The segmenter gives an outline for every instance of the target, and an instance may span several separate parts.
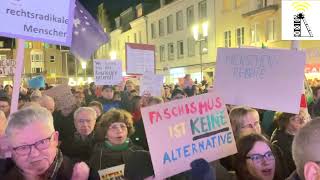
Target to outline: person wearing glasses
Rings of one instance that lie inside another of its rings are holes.
[[[91,157],[89,161],[89,166],[95,170],[99,171],[124,164],[126,168],[127,167],[134,167],[138,171],[126,170],[124,171],[130,172],[134,172],[138,174],[145,174],[144,178],[153,175],[153,172],[150,157],[146,157],[144,156],[149,156],[149,153],[142,148],[133,144],[129,138],[133,134],[134,130],[132,116],[129,112],[119,109],[112,109],[107,112],[103,114],[98,125],[97,129],[97,133],[105,137],[105,141],[101,143],[97,143],[94,148]],[[149,159],[145,162],[139,162],[136,157],[141,156],[141,151],[145,159]],[[135,164],[134,166],[131,165]],[[134,160],[134,162],[131,161]]]
[[[258,112],[254,109],[249,107],[241,106],[234,106],[229,113],[230,121],[235,139],[236,140],[243,136],[254,133],[261,134],[261,130],[259,116]],[[232,160],[233,162],[233,155],[220,159],[221,164],[229,171],[233,171],[234,170]]]
[[[238,180],[283,180],[284,178],[282,174],[282,170],[279,164],[279,160],[275,152],[272,147],[271,143],[263,136],[258,134],[252,134],[245,136],[241,137],[237,142],[237,146],[238,152],[234,159],[234,165],[237,177]]]
[[[306,112],[301,110],[299,114],[283,113],[280,114],[276,119],[277,125],[278,123],[279,128],[274,131],[271,137],[271,142],[276,145],[281,149],[286,164],[288,168],[288,172],[287,176],[288,176],[296,169],[292,156],[292,144],[295,134],[309,121],[307,117],[303,114]]]
[[[93,108],[89,107],[79,107],[74,113],[74,125],[76,129],[76,131],[73,136],[70,137],[66,140],[61,143],[60,148],[64,155],[66,155],[72,159],[76,161],[88,161],[91,155],[91,152],[97,140],[96,140],[94,128],[95,128],[96,121],[97,117],[96,112]]]
[[[315,118],[307,123],[303,128],[301,128],[295,136],[292,145],[292,153],[293,157],[296,167],[296,169],[287,180],[320,180],[320,155],[319,151],[320,147],[320,131],[319,133],[320,125],[320,118]]]
[[[5,133],[8,138],[10,148],[11,146],[12,159],[16,165],[0,179],[5,180],[44,180],[48,179],[57,180],[84,180],[93,178],[95,177],[89,175],[90,171],[89,167],[83,162],[75,164],[71,162],[68,158],[64,156],[58,148],[58,141],[59,133],[54,128],[52,115],[47,109],[40,107],[32,107],[32,106],[18,111],[10,115],[8,124]]]

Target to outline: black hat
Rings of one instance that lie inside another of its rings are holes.
[[[111,85],[105,85],[102,87],[102,91],[103,91],[108,88],[114,90],[114,87]]]

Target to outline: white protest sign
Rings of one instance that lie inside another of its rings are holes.
[[[126,72],[128,74],[144,74],[145,72],[149,72],[154,73],[155,71],[155,46],[153,45],[142,44],[126,43],[126,67],[127,65]]]
[[[15,68],[16,64],[16,61],[11,59],[3,59],[5,60],[0,60],[0,76],[2,76],[13,75],[14,73]]]
[[[70,46],[72,37],[73,15],[75,3],[75,0],[48,0],[44,1],[34,0],[1,0],[0,13],[0,22],[6,23],[0,26],[0,35],[8,37],[39,41],[62,45]]]
[[[161,97],[162,96],[161,91],[161,89],[163,85],[163,75],[157,75],[149,73],[143,75],[140,81],[140,96],[147,95],[156,96]]]
[[[94,80],[96,85],[118,85],[122,80],[122,62],[119,60],[94,60]]]
[[[100,170],[98,171],[100,178],[100,180],[122,180],[126,179],[124,177],[124,171],[125,165],[123,164],[121,165],[120,165],[113,167],[102,170]]]
[[[304,68],[306,57],[304,52],[293,50],[263,49],[222,48],[219,48],[217,58],[216,71],[214,85],[214,89],[224,100],[226,104],[239,105],[245,105],[257,108],[292,113],[298,113],[300,108],[301,88],[304,78]]]

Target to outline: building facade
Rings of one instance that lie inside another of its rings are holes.
[[[53,45],[47,43],[31,41],[25,41],[24,47],[25,51],[24,58],[24,65],[22,75],[23,79],[27,80],[37,75],[44,75],[48,83],[59,83],[64,82],[68,75],[71,69],[75,68],[74,66],[70,68],[70,64],[68,67],[68,61],[73,61],[70,54],[68,49],[64,50],[59,46]],[[0,39],[0,59],[14,59],[16,56],[16,40],[9,38]],[[9,82],[11,84],[14,76],[6,76],[1,78],[2,81],[0,83],[3,83],[3,81]]]
[[[115,18],[115,29],[109,33],[110,41],[102,46],[97,50],[96,57],[98,59],[117,59],[122,61],[123,72],[127,71],[126,70],[126,61],[125,63],[126,58],[125,43],[135,43],[146,44],[148,43],[147,28],[147,19],[144,14],[148,11],[147,7],[143,4],[138,4],[137,6],[128,8],[126,11],[122,12],[119,16]]]
[[[212,77],[213,75],[213,68],[215,65],[216,47],[215,43],[216,39],[215,34],[215,21],[214,12],[215,2],[212,0],[177,0],[167,4],[163,1],[161,1],[161,7],[155,11],[147,15],[148,21],[148,34],[149,44],[155,45],[156,49],[156,67],[157,73],[166,75],[166,81],[175,83],[186,74],[191,74],[192,79],[200,81],[203,76]],[[194,36],[195,30],[198,35],[198,40],[196,40]],[[201,68],[202,69],[202,77],[201,75]]]
[[[182,77],[186,74],[190,74],[194,80],[199,80],[204,76],[214,79],[214,73],[217,51],[218,48],[245,48],[249,47],[290,49],[293,45],[293,41],[285,41],[281,40],[281,0],[169,0],[159,0],[160,4],[159,8],[149,13],[143,13],[143,17],[138,15],[139,10],[138,6],[127,10],[122,13],[115,19],[116,29],[110,32],[111,39],[109,43],[101,47],[97,53],[98,57],[105,58],[110,58],[114,56],[123,61],[123,67],[125,72],[125,42],[145,43],[155,45],[156,53],[156,73],[165,75],[167,82],[178,82],[178,78]],[[319,64],[320,60],[320,41],[298,41],[299,48],[307,53],[307,64]],[[207,37],[201,36],[205,32],[200,26],[206,23]],[[198,27],[197,31],[199,39],[195,41],[194,34],[194,27]],[[136,17],[132,18],[133,13]]]

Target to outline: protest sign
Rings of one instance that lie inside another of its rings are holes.
[[[145,72],[149,72],[154,73],[155,71],[155,46],[153,45],[142,44],[126,43],[126,73],[129,74],[144,74]]]
[[[75,106],[76,105],[76,101],[71,91],[70,87],[66,84],[62,84],[45,91],[43,94],[50,96],[55,99],[56,107],[58,110],[66,109],[65,108],[69,109]]]
[[[125,165],[123,164],[124,165],[120,165],[113,167],[102,170],[100,170],[98,171],[100,178],[100,180],[122,180],[126,179],[124,177],[124,171]]]
[[[122,80],[122,65],[121,61],[117,60],[94,60],[94,76],[95,84],[98,85],[118,85]]]
[[[201,95],[179,100],[169,102],[148,107],[142,109],[142,114],[153,166],[154,171],[157,178],[165,178],[190,169],[190,164],[194,159],[203,158],[210,162],[230,155],[237,152],[234,138],[228,115],[224,103],[220,97],[213,93],[209,93]]]
[[[292,113],[298,113],[299,109],[301,93],[301,84],[303,84],[304,77],[305,53],[300,51],[292,50],[264,49],[220,48],[219,47],[217,58],[216,71],[214,85],[214,89],[224,100],[226,104],[239,105],[245,105],[257,108]]]
[[[140,96],[148,95],[152,96],[156,96],[160,97],[162,96],[161,91],[161,90],[163,83],[163,75],[157,75],[149,73],[143,75],[141,80],[140,81]]]
[[[42,88],[46,87],[45,86],[45,80],[43,76],[37,76],[33,78],[28,81],[28,84],[29,88],[37,89]]]
[[[5,22],[5,25],[0,25],[0,35],[13,38],[21,38],[27,40],[32,40],[46,42],[54,44],[70,46],[72,37],[73,13],[75,4],[75,0],[47,0],[40,5],[38,0],[2,0],[0,8],[0,22]]]
[[[11,59],[3,59],[5,60],[0,60],[0,76],[4,76],[13,75],[14,73],[16,62],[15,60]]]

